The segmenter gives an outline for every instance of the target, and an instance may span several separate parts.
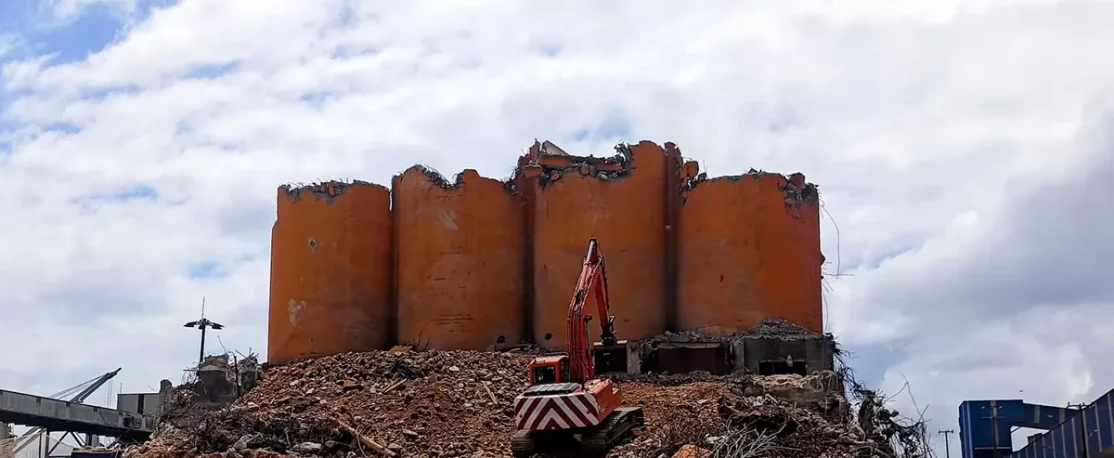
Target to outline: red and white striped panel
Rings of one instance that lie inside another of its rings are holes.
[[[547,430],[581,428],[591,427],[599,424],[598,411],[598,406],[594,397],[587,393],[570,393],[557,395],[520,397],[516,398],[514,406],[516,415],[517,429],[522,430]]]

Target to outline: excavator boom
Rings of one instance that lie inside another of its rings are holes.
[[[610,314],[610,302],[608,294],[605,263],[598,242],[595,238],[590,238],[588,249],[572,300],[570,304],[567,318],[568,326],[567,340],[569,347],[570,370],[569,381],[577,383],[583,383],[595,377],[593,357],[588,343],[587,326],[592,316],[583,314],[585,304],[590,298],[596,303],[601,329],[601,345],[606,346],[613,346],[617,344],[614,328],[615,317]]]

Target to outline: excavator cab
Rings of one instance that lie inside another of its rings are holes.
[[[639,349],[625,340],[621,340],[609,345],[599,342],[593,344],[592,350],[595,372],[599,375],[620,374],[639,375],[641,366],[640,353]],[[556,383],[565,383],[569,381],[569,371],[570,361],[567,355],[537,357],[529,364],[528,373],[531,386]]]
[[[569,358],[565,355],[555,356],[540,357],[533,360],[529,366],[529,378],[531,386],[558,383],[563,383],[568,381],[569,367]]]

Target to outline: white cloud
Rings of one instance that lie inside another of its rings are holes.
[[[1109,318],[1110,291],[1078,294],[1086,269],[1062,269],[1057,262],[1085,262],[1103,233],[1066,230],[1061,222],[1097,212],[1042,202],[1046,218],[1021,218],[1043,191],[1080,200],[1089,190],[1067,188],[1103,154],[1101,110],[1114,80],[1114,62],[1104,58],[1114,33],[1102,19],[1114,13],[1114,4],[1088,1],[709,2],[697,9],[666,1],[607,3],[576,1],[542,5],[505,1],[390,3],[349,0],[271,2],[189,0],[152,10],[114,43],[82,61],[52,66],[42,58],[6,62],[0,76],[7,95],[0,142],[9,139],[11,154],[0,157],[0,211],[19,222],[0,227],[0,285],[14,296],[0,310],[22,326],[0,337],[0,343],[37,342],[29,351],[0,355],[0,363],[31,389],[48,392],[116,364],[125,366],[125,384],[154,384],[192,361],[196,336],[179,326],[197,314],[200,296],[207,295],[213,317],[230,325],[222,334],[227,345],[264,347],[269,227],[278,183],[345,177],[386,183],[391,175],[418,161],[452,174],[468,166],[492,176],[507,176],[519,151],[535,138],[549,138],[575,152],[607,152],[618,137],[567,138],[620,118],[630,122],[627,140],[673,141],[715,175],[757,169],[804,172],[821,186],[822,198],[838,225],[840,270],[855,276],[832,279],[831,326],[853,349],[896,344],[906,352],[899,361],[856,362],[890,366],[883,385],[892,391],[905,373],[922,402],[938,406],[941,429],[954,421],[954,407],[967,393],[1011,397],[1019,389],[1049,402],[1078,401],[1114,382],[1095,362],[1098,338],[1082,332]],[[80,205],[91,194],[116,193],[151,186],[158,198]],[[190,265],[218,261],[229,275],[215,279],[189,279]],[[837,260],[835,226],[825,219],[824,244],[829,261]],[[1050,300],[1019,301],[1025,285],[1049,291]],[[89,1],[56,2],[64,13],[77,14]],[[1022,252],[1005,239],[1047,249]],[[1004,267],[1025,277],[1021,286],[1011,283]],[[1012,225],[1055,228],[1027,232]],[[95,358],[59,357],[89,351]],[[1063,323],[1052,328],[1048,309]],[[33,362],[58,357],[49,367]]]

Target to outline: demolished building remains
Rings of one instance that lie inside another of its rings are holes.
[[[528,342],[552,350],[563,346],[568,294],[581,266],[583,242],[594,235],[609,245],[610,286],[618,328],[625,338],[636,340],[697,329],[710,336],[735,334],[768,317],[783,318],[811,330],[822,333],[822,317],[818,194],[801,174],[783,175],[756,171],[740,176],[709,179],[671,143],[660,146],[649,141],[619,145],[610,157],[573,156],[547,141],[537,142],[519,160],[514,176],[504,182],[483,177],[469,169],[451,181],[427,168],[415,166],[392,179],[391,189],[364,182],[279,187],[278,216],[273,231],[268,363],[283,363],[307,357],[386,349],[398,343],[433,349],[502,349]]]

